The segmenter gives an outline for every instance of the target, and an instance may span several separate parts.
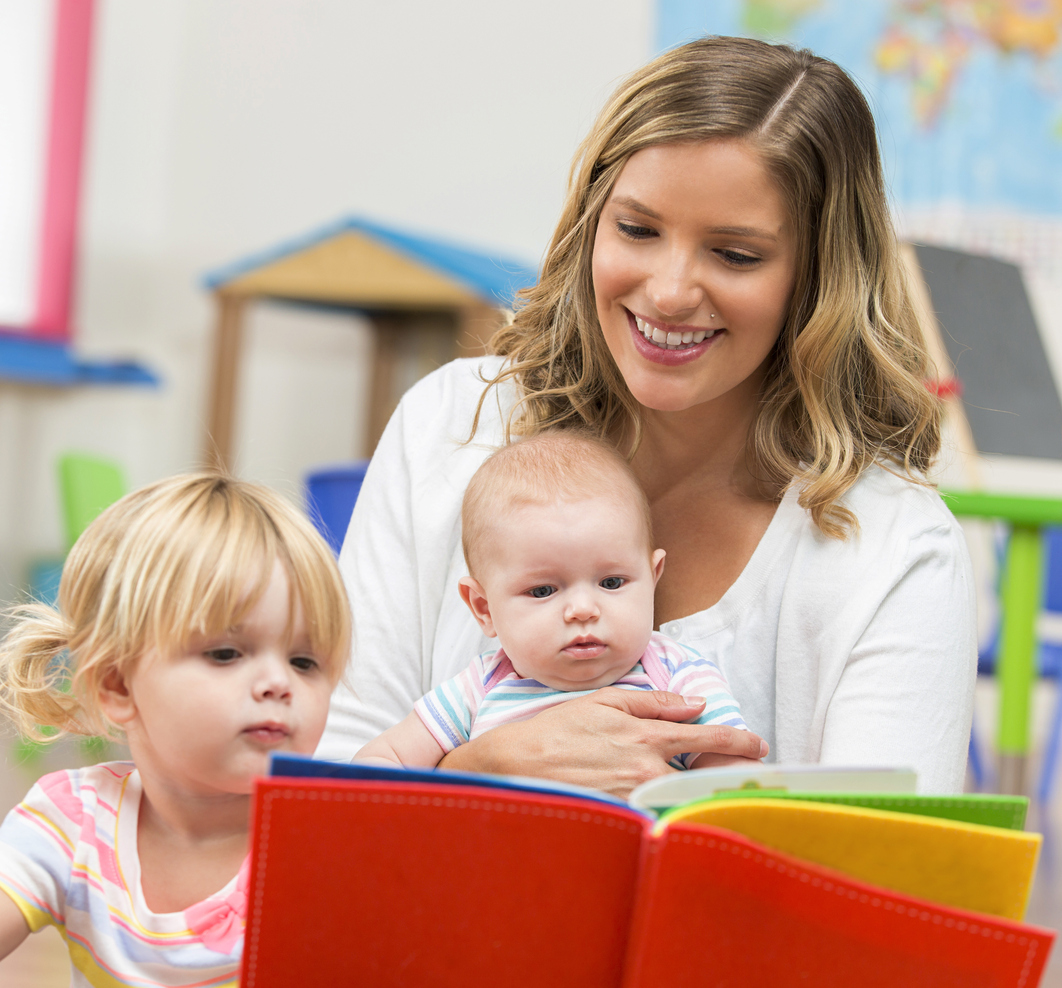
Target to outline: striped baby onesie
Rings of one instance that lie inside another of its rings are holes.
[[[463,672],[438,686],[415,703],[414,710],[446,753],[497,726],[527,719],[568,700],[587,695],[595,690],[566,692],[554,689],[534,680],[519,677],[502,648],[478,655]],[[632,690],[665,690],[687,696],[704,696],[707,701],[702,715],[688,722],[698,724],[721,724],[747,730],[737,703],[718,667],[687,646],[654,632],[645,652],[631,670],[611,685]],[[686,768],[698,755],[691,752],[672,760],[676,767]]]
[[[145,988],[234,988],[243,941],[248,865],[217,894],[181,912],[156,914],[147,909],[141,889],[137,842],[137,824],[141,789],[139,775],[132,763],[116,762],[50,774],[42,778],[0,826],[0,889],[14,899],[34,933],[45,925],[55,924],[68,945],[72,967],[71,988],[134,986]]]

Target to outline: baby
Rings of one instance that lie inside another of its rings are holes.
[[[435,767],[447,752],[494,727],[531,717],[550,707],[609,685],[626,689],[661,690],[707,699],[703,713],[692,722],[747,728],[719,668],[692,650],[653,631],[655,586],[663,571],[665,551],[653,548],[648,503],[628,464],[608,445],[582,432],[552,431],[511,444],[491,455],[471,478],[462,509],[463,550],[470,575],[459,580],[460,593],[485,635],[498,639],[500,648],[477,656],[465,670],[418,700],[411,715],[360,749],[356,761],[415,767]],[[676,768],[695,768],[702,759],[720,765],[719,756],[688,753],[672,761]]]

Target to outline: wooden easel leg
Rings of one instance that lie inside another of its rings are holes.
[[[398,359],[399,339],[402,328],[400,320],[383,317],[372,317],[375,341],[370,388],[370,399],[365,450],[371,458],[394,408],[395,373]]]

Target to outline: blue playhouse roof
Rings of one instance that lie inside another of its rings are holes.
[[[365,234],[409,258],[450,276],[486,299],[493,299],[503,304],[510,304],[518,290],[536,284],[538,276],[535,269],[510,257],[494,254],[487,254],[445,241],[405,232],[358,217],[346,217],[299,237],[207,273],[204,278],[204,285],[213,290],[246,273],[322,242],[342,233],[352,232]]]

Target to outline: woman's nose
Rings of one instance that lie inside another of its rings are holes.
[[[700,306],[705,297],[705,291],[698,278],[696,261],[689,251],[676,247],[659,256],[647,282],[647,295],[662,317],[675,317],[691,313]]]

